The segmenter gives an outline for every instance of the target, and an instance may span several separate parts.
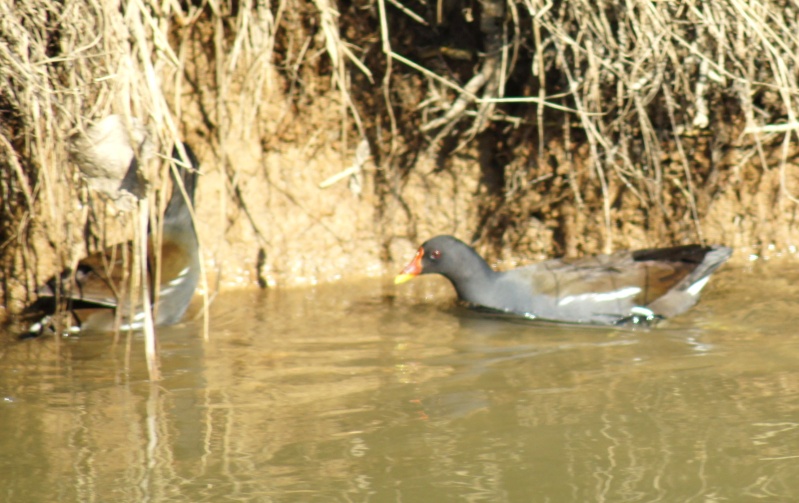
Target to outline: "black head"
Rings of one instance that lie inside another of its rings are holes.
[[[476,251],[455,237],[442,234],[427,241],[419,248],[415,257],[401,272],[395,279],[395,284],[403,283],[420,274],[440,274],[455,282],[472,276],[477,273],[488,273],[493,272],[485,261],[478,255]]]

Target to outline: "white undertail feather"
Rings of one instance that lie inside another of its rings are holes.
[[[705,276],[705,277],[693,283],[690,287],[685,290],[690,295],[694,296],[698,295],[710,279],[710,276]]]

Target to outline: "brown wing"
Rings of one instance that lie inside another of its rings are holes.
[[[74,274],[70,271],[65,271],[58,277],[53,277],[38,289],[39,298],[50,297],[55,297],[60,286],[60,297],[64,300],[69,300],[86,304],[108,307],[117,307],[119,299],[125,297],[130,274],[130,269],[133,259],[132,243],[128,242],[88,256],[79,262]]]
[[[647,256],[635,257],[636,252],[620,252],[615,254],[575,259],[561,259],[548,261],[526,268],[538,293],[562,299],[572,296],[577,297],[595,294],[599,296],[616,293],[634,305],[645,306],[668,292],[676,286],[696,268],[696,263],[680,261],[654,260]]]
[[[160,275],[159,288],[167,287],[169,283],[177,278],[184,272],[186,268],[193,266],[193,256],[192,249],[189,242],[176,240],[165,240],[161,248],[160,261]],[[150,268],[154,270],[154,262],[156,259],[151,250],[150,257],[152,263]]]

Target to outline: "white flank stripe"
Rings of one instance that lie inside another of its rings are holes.
[[[572,295],[564,297],[558,302],[558,306],[562,306],[577,302],[588,300],[596,302],[602,302],[609,301],[631,297],[637,294],[642,290],[638,287],[628,287],[616,291],[604,293],[589,293],[577,295]]]

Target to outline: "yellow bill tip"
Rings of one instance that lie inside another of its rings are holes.
[[[411,280],[412,279],[417,275],[414,274],[398,274],[394,279],[394,284],[397,285],[404,283]]]

